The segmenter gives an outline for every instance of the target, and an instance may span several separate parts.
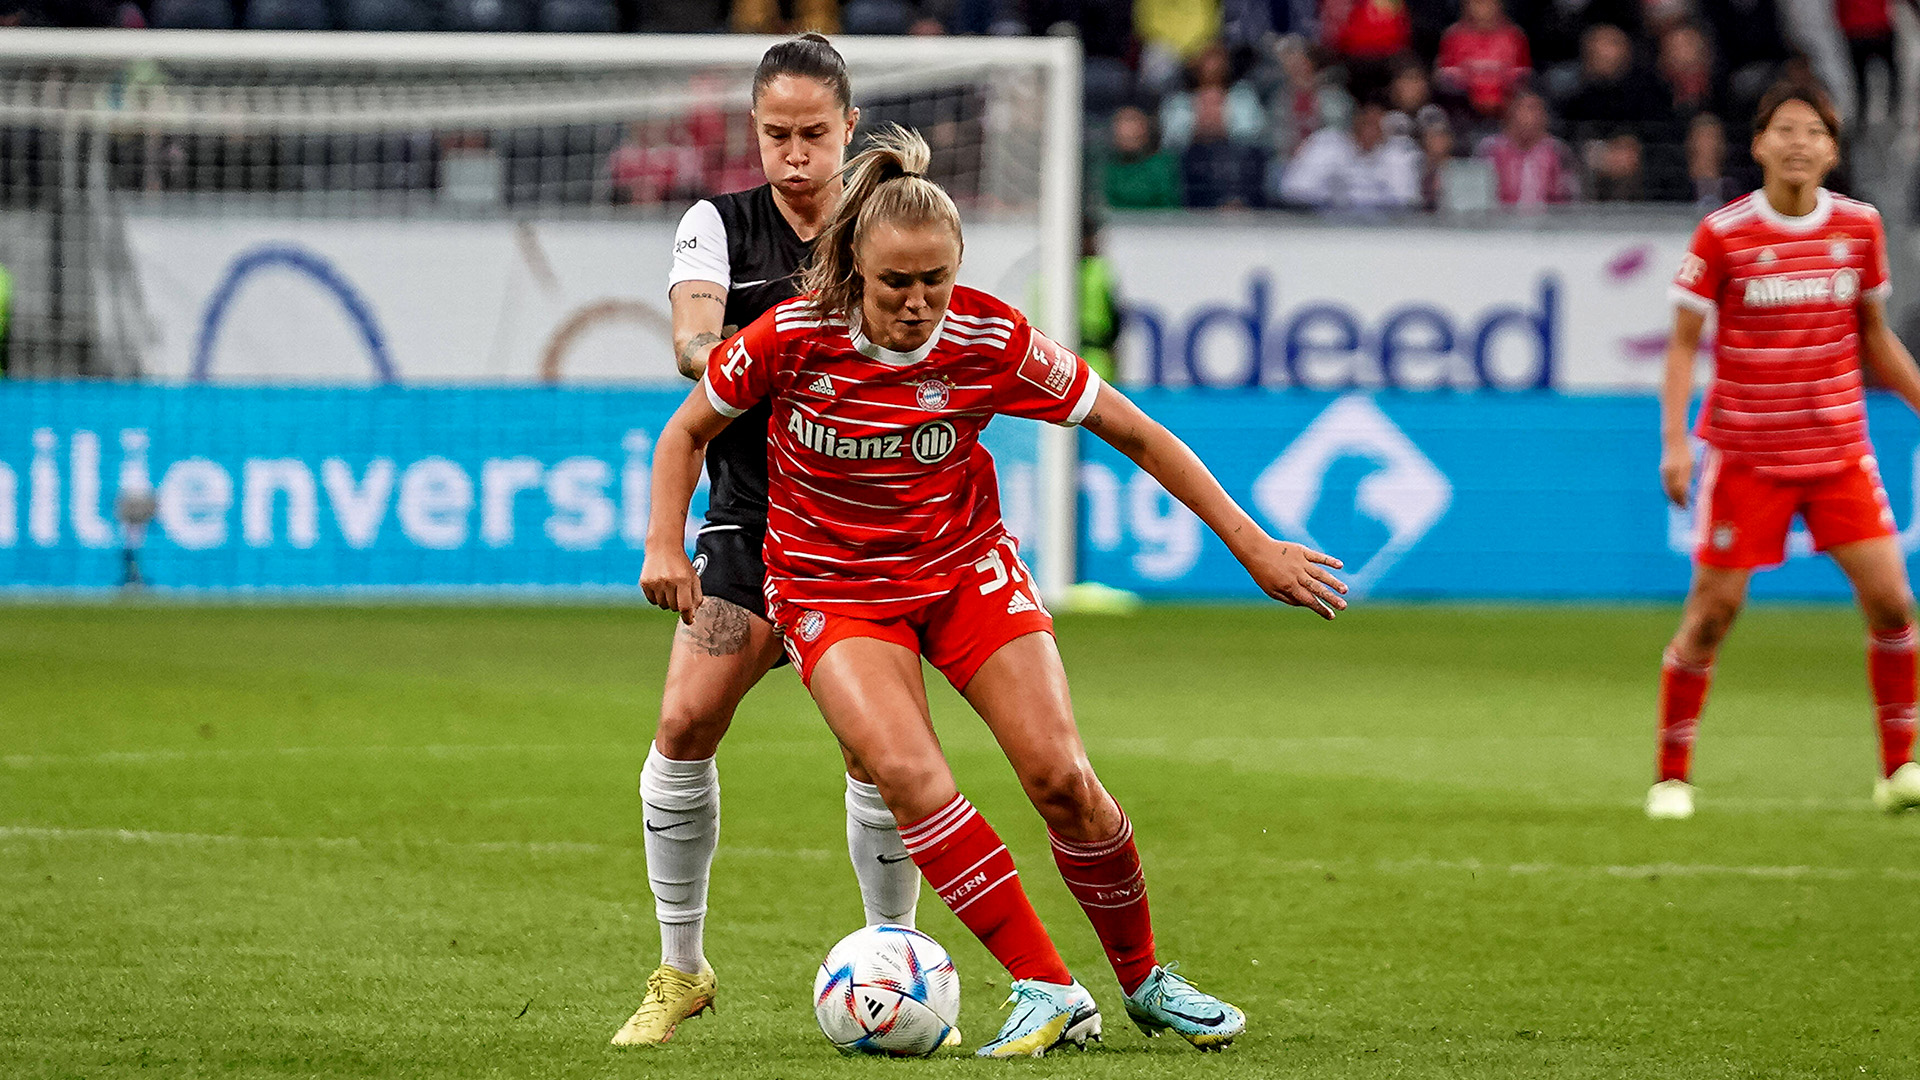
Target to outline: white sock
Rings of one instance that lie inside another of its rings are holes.
[[[922,877],[917,866],[909,856],[894,819],[875,785],[864,783],[849,775],[846,779],[846,798],[848,850],[858,879],[867,925],[894,924],[913,927]]]
[[[646,863],[662,937],[662,962],[687,973],[697,973],[704,968],[703,936],[710,874],[719,832],[720,787],[714,758],[682,762],[665,757],[653,746],[641,772],[640,791],[643,801]]]

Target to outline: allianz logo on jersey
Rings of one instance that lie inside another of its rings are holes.
[[[1342,459],[1362,458],[1376,467],[1354,486],[1354,511],[1384,525],[1387,540],[1357,567],[1349,560],[1347,581],[1355,594],[1364,593],[1441,520],[1451,505],[1452,483],[1366,393],[1354,393],[1338,399],[1310,423],[1286,450],[1259,475],[1253,487],[1255,505],[1290,539],[1327,551],[1308,528],[1323,497],[1328,474]]]
[[[946,458],[958,443],[957,431],[952,423],[942,420],[927,421],[917,426],[907,435],[895,434],[853,437],[841,435],[837,427],[816,422],[797,410],[789,412],[787,430],[799,445],[826,457],[843,460],[884,460],[901,459],[909,453],[922,464],[934,464]]]
[[[1859,295],[1860,275],[1856,269],[1844,268],[1834,272],[1808,275],[1782,274],[1751,278],[1744,283],[1743,306],[1750,308],[1765,308],[1828,303],[1847,305],[1856,301]]]

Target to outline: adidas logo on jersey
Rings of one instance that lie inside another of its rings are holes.
[[[1743,303],[1748,309],[1824,303],[1852,304],[1859,295],[1859,273],[1850,267],[1826,275],[1808,276],[1774,275],[1750,279],[1744,284]]]
[[[1039,606],[1022,591],[1016,590],[1009,602],[1007,609],[1007,614],[1011,615],[1034,611]]]
[[[837,396],[833,381],[829,376],[821,374],[807,387],[811,392],[830,397]]]

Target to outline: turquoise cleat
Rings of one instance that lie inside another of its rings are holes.
[[[1012,1013],[996,1037],[977,1051],[977,1056],[987,1058],[1038,1057],[1059,1046],[1072,1043],[1084,1049],[1088,1040],[1100,1038],[1101,1018],[1093,997],[1077,981],[1066,985],[1029,980],[1014,981],[1007,1004],[1013,1007]]]
[[[1202,991],[1167,967],[1156,966],[1148,978],[1136,991],[1125,998],[1125,1008],[1130,1019],[1150,1038],[1170,1029],[1203,1051],[1222,1049],[1246,1029],[1246,1019],[1241,1010]]]

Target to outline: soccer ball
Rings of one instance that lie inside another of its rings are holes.
[[[947,951],[927,935],[901,925],[880,925],[855,931],[832,948],[816,975],[814,994],[817,1020],[823,1033],[842,1052],[908,1057],[929,1055],[943,1044],[959,1015],[960,989],[956,969]]]

